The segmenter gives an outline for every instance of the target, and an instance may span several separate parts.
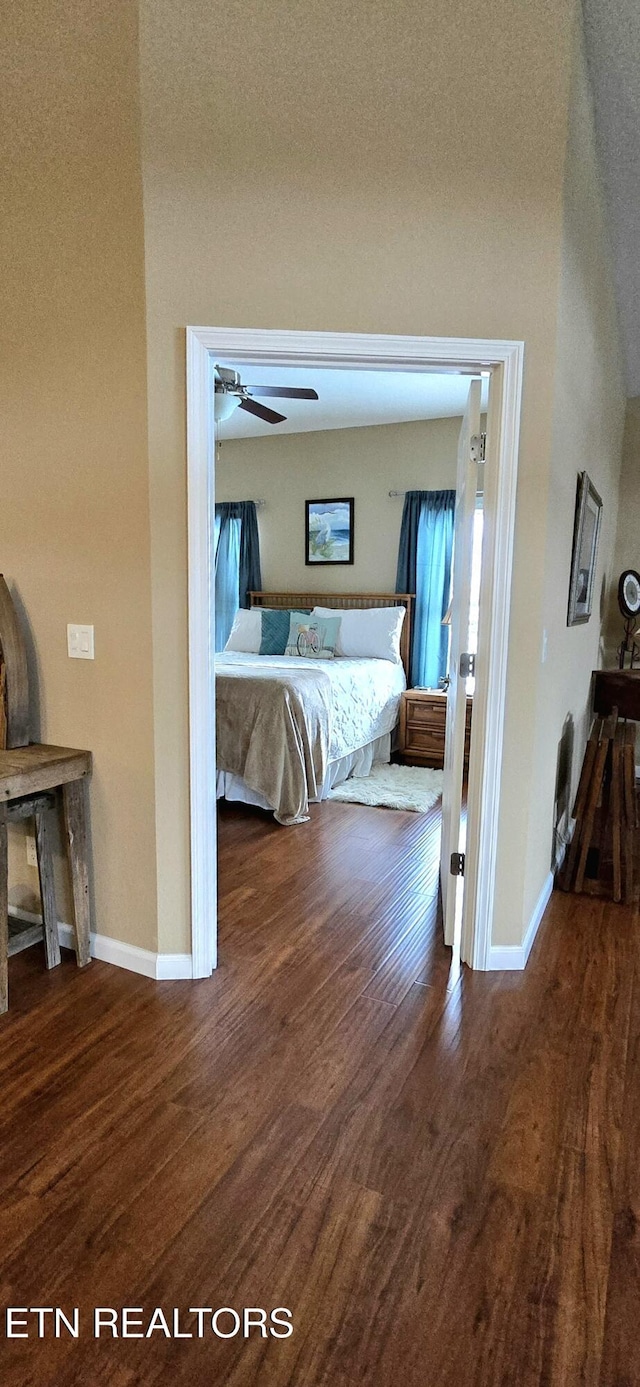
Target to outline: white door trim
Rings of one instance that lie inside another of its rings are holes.
[[[211,366],[209,352],[198,330],[187,329],[187,402],[189,673],[191,864],[191,911],[192,965],[194,978],[209,976],[217,963],[217,854],[214,642],[212,635],[212,612],[214,592],[214,432],[211,402]]]
[[[465,893],[462,922],[461,956],[470,966],[482,970],[496,967],[491,953],[500,806],[501,777],[509,638],[509,622],[516,499],[517,468],[524,346],[517,343],[519,350],[507,354],[493,374],[488,409],[483,505],[484,515],[478,642],[467,799],[468,824],[477,825],[477,833],[467,836]]]
[[[469,779],[469,823],[479,828],[468,836],[462,957],[476,968],[489,968],[499,810],[520,412],[524,343],[509,341],[227,328],[187,327],[187,411],[190,771],[192,952],[194,977],[207,977],[216,964],[216,822],[215,703],[213,621],[214,575],[213,528],[215,478],[212,363],[220,357],[279,365],[391,370],[492,372],[485,477],[485,528],[481,582],[479,643]]]

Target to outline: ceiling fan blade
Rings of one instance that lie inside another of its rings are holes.
[[[286,417],[251,399],[242,399],[240,403],[240,408],[271,424],[279,423],[284,421]]]
[[[317,392],[313,389],[289,387],[259,386],[252,385],[247,387],[250,393],[266,397],[294,398],[299,399],[316,400],[319,398]]]

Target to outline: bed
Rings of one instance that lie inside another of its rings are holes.
[[[405,607],[406,614],[400,635],[398,661],[362,656],[314,659],[228,650],[216,655],[217,753],[217,796],[271,810],[279,824],[292,825],[309,818],[309,804],[326,798],[331,789],[353,775],[369,775],[374,761],[389,761],[393,734],[398,722],[401,693],[406,686],[409,661],[411,596],[386,594],[251,593],[252,608],[303,610],[322,609],[337,614],[386,607]]]

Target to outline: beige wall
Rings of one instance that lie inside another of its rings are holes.
[[[618,518],[614,556],[609,595],[609,610],[606,631],[608,651],[611,663],[615,663],[615,652],[624,635],[624,623],[617,603],[617,580],[624,569],[633,568],[640,572],[640,396],[627,401],[620,483]]]
[[[548,658],[541,666],[541,632],[533,626],[529,628],[531,666],[541,671],[536,716],[536,746],[531,791],[524,806],[528,820],[528,835],[525,916],[532,914],[544,874],[548,872],[566,833],[589,726],[591,673],[603,660],[601,629],[611,584],[617,576],[613,556],[618,508],[618,491],[625,404],[623,378],[606,219],[596,155],[592,109],[581,35],[576,35],[566,170],[556,345],[556,377],[545,555],[545,579],[542,626],[547,631]],[[576,494],[577,474],[586,469],[604,501],[592,617],[588,623],[568,628],[566,622]]]
[[[498,863],[502,936],[519,943],[525,922],[526,802],[532,782],[537,686],[531,667],[531,631],[539,626],[543,591],[562,201],[573,0],[489,0],[482,10],[449,0],[404,0],[392,8],[381,0],[327,0],[320,6],[292,6],[289,0],[252,0],[239,23],[237,6],[212,7],[203,0],[141,0],[141,40],[153,581],[158,843],[161,947],[188,948],[188,803],[184,327],[186,323],[407,334],[424,333],[525,339],[526,356],[504,776],[505,837]]]
[[[130,0],[25,0],[3,10],[3,43],[11,53],[0,88],[3,171],[0,260],[1,444],[0,564],[24,614],[33,675],[34,734],[57,744],[91,748],[96,761],[91,792],[97,927],[101,932],[151,948],[156,946],[155,836],[153,784],[149,531],[145,381],[144,275],[135,6]],[[96,662],[70,661],[66,653],[66,622],[95,623]],[[23,843],[12,844],[11,895],[14,904],[33,904],[34,875],[27,869]],[[65,896],[61,912],[69,919]]]
[[[327,591],[394,591],[403,500],[389,497],[389,490],[456,488],[456,452],[460,420],[454,418],[359,428],[339,429],[223,442],[216,473],[216,495],[219,500],[264,499],[266,505],[258,510],[263,587],[272,590],[307,590],[314,586]],[[353,495],[355,548],[353,566],[305,566],[305,499]]]

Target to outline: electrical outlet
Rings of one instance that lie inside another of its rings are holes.
[[[37,867],[37,861],[36,842],[35,837],[31,834],[27,834],[26,839],[26,854],[28,866]]]

